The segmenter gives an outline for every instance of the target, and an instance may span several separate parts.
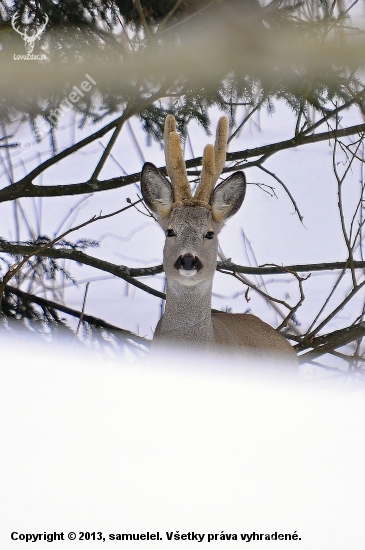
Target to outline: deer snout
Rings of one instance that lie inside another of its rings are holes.
[[[191,252],[186,254],[180,255],[176,262],[175,261],[174,267],[178,270],[181,275],[188,276],[193,276],[203,267],[201,262],[198,256],[194,256]]]

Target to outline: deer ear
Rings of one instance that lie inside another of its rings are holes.
[[[210,201],[212,208],[213,219],[219,222],[223,222],[237,212],[241,206],[245,196],[246,188],[246,179],[244,173],[239,171],[233,174],[221,183],[213,190]]]
[[[165,218],[170,214],[173,203],[173,190],[171,184],[161,172],[151,163],[145,163],[142,169],[141,176],[141,188],[143,197],[149,209],[159,218]]]

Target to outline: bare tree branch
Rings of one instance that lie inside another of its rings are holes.
[[[44,162],[23,178],[16,183],[0,190],[0,202],[12,200],[24,197],[45,197],[69,195],[75,195],[84,193],[97,192],[121,187],[140,181],[140,173],[114,178],[105,181],[91,180],[86,182],[67,185],[36,186],[31,182],[46,169],[69,155],[102,136],[121,122],[122,116],[95,133]],[[264,155],[266,160],[267,156],[285,150],[303,145],[361,133],[365,131],[365,124],[345,128],[307,136],[301,133],[291,139],[269,145],[227,154],[227,161],[238,161],[257,156]],[[224,168],[223,173],[227,173],[257,165],[259,161]],[[201,166],[202,156],[186,161],[186,168]],[[165,167],[158,168],[162,173],[166,174]],[[128,119],[134,113],[134,108],[128,115]]]
[[[348,262],[334,262],[311,264],[298,264],[280,267],[281,266],[273,266],[257,267],[243,266],[233,263],[229,260],[217,263],[217,270],[220,271],[222,270],[248,274],[261,275],[267,275],[282,274],[290,272],[309,272],[328,271],[352,269]],[[354,261],[352,266],[356,269],[365,269],[365,261]],[[0,252],[1,250],[1,243],[0,245]]]
[[[49,300],[40,297],[23,291],[10,285],[6,285],[6,290],[11,293],[16,295],[23,299],[37,304],[43,307],[54,309],[62,312],[68,315],[81,319],[81,318],[88,323],[118,333],[122,336],[138,343],[142,343],[148,345],[149,341],[129,331],[113,325],[103,320],[68,307],[62,304]]]
[[[310,340],[306,340],[294,346],[297,352],[299,352],[312,347],[312,350],[306,354],[300,355],[300,363],[303,363],[319,357],[335,349],[346,345],[365,336],[365,322],[362,322],[333,332]]]
[[[104,263],[108,268],[104,271],[121,276],[115,273],[110,269],[123,270],[127,274],[132,277],[152,276],[158,274],[163,273],[163,266],[159,265],[143,268],[132,268],[124,266],[119,266],[90,256],[81,251],[77,251],[64,248],[49,248],[46,250],[41,250],[37,255],[56,259],[60,258],[73,260],[81,264],[88,265],[103,270]],[[327,271],[351,269],[347,262],[317,263],[319,264],[299,264],[280,267],[281,266],[260,267],[242,266],[232,262],[229,260],[217,262],[217,270],[256,275],[264,275],[287,274],[290,272],[310,272]],[[32,245],[11,243],[4,240],[0,240],[0,252],[18,255],[34,254],[37,247]],[[365,261],[354,261],[354,269],[365,269]]]

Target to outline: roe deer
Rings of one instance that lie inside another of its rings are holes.
[[[145,202],[166,234],[163,261],[166,278],[166,307],[155,331],[154,339],[171,341],[209,347],[213,344],[235,348],[254,349],[266,354],[278,353],[295,356],[294,349],[280,333],[254,315],[211,312],[211,301],[213,277],[216,269],[218,246],[217,236],[225,221],[238,211],[244,199],[246,188],[244,172],[237,171],[214,188],[225,164],[228,127],[227,117],[221,117],[217,128],[215,146],[207,145],[204,150],[200,183],[192,197],[174,117],[168,114],[165,123],[164,143],[167,171],[172,183],[151,163],[144,163],[141,175],[141,188]]]

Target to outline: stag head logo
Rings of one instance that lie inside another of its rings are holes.
[[[28,35],[26,30],[20,30],[19,25],[17,19],[19,18],[19,14],[16,11],[11,20],[12,27],[16,32],[20,34],[25,43],[25,47],[27,54],[32,54],[36,40],[39,40],[41,35],[45,28],[48,22],[48,16],[46,15],[44,16],[44,20],[42,24],[38,28],[34,28],[30,30],[30,34]]]

